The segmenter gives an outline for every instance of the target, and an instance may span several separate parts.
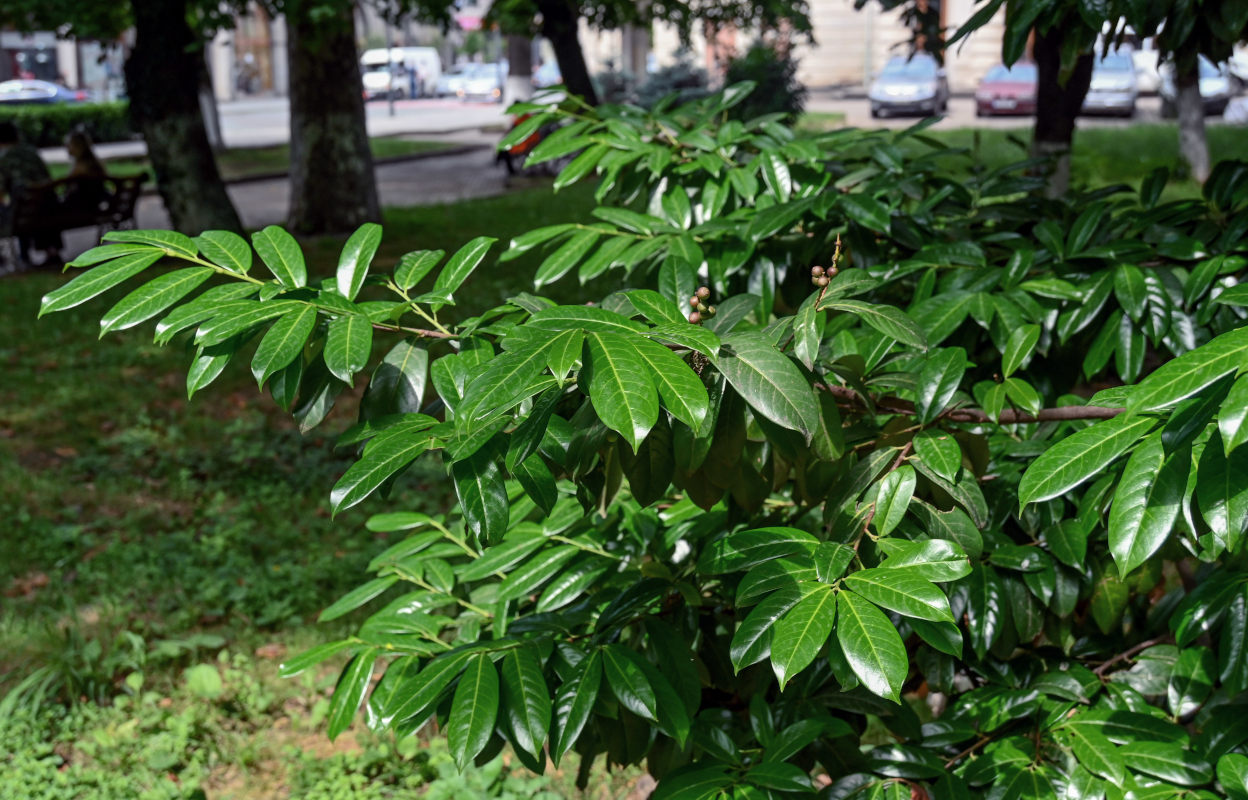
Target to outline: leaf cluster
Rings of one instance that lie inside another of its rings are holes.
[[[81,304],[161,262],[176,264],[104,313],[105,332],[156,318],[159,340],[185,334],[196,348],[187,389],[196,392],[247,351],[255,378],[308,429],[321,422],[357,373],[369,371],[375,336],[390,339],[370,376],[359,419],[339,440],[359,453],[330,496],[338,511],[388,489],[418,457],[439,453],[460,505],[441,518],[398,510],[373,516],[369,528],[401,539],[372,561],[373,578],[323,612],[326,620],[371,607],[357,634],[291,659],[289,674],[348,652],[328,719],[335,736],[364,708],[370,726],[408,735],[436,719],[461,766],[508,747],[535,772],[569,753],[645,765],[660,781],[657,798],[813,797],[818,773],[832,783],[823,796],[861,797],[1242,796],[1248,763],[1245,533],[1248,523],[1245,409],[1248,164],[1222,163],[1197,199],[1163,203],[1164,170],[1135,190],[1116,185],[1049,201],[1025,162],[996,170],[965,169],[965,155],[912,130],[799,136],[773,116],[736,122],[727,113],[752,88],[741,84],[685,106],[586,108],[572,100],[517,107],[531,115],[509,138],[556,123],[530,160],[570,159],[554,186],[596,178],[597,223],[549,225],[513,239],[498,261],[541,250],[535,284],[615,275],[621,289],[578,306],[524,293],[472,318],[451,318],[464,279],[489,257],[490,239],[475,239],[455,254],[410,252],[389,275],[370,267],[382,231],[366,225],[345,244],[335,276],[310,281],[298,244],[277,227],[245,240],[219,233],[118,232],[74,264],[91,268],[45,298],[44,313]],[[684,316],[701,283],[719,312],[699,325]],[[256,254],[273,278],[251,275]]]

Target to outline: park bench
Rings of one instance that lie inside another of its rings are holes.
[[[147,175],[140,175],[120,177],[109,176],[104,179],[104,195],[96,207],[70,208],[63,203],[65,196],[81,178],[67,178],[26,186],[14,200],[12,220],[8,230],[0,230],[0,238],[7,238],[7,247],[0,248],[0,263],[8,261],[10,269],[19,269],[23,267],[18,241],[19,237],[28,237],[94,226],[101,237],[107,230],[134,229],[136,205]]]

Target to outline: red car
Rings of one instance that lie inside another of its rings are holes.
[[[1033,63],[1019,62],[1011,66],[997,65],[990,70],[981,81],[975,95],[977,116],[1002,115],[1034,115],[1036,107],[1037,70]]]

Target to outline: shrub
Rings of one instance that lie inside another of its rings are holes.
[[[774,113],[783,114],[786,120],[794,121],[803,111],[808,90],[797,78],[797,61],[787,53],[782,55],[771,45],[760,41],[751,45],[744,55],[730,61],[726,72],[725,81],[729,85],[750,81],[759,87],[733,109],[735,116],[743,120]]]
[[[443,318],[494,242],[480,237],[444,261],[443,252],[410,252],[391,274],[368,274],[382,231],[367,225],[347,240],[336,276],[310,283],[299,245],[279,227],[265,228],[251,242],[272,279],[251,276],[252,248],[230,233],[117,232],[74,264],[92,268],[44,298],[43,314],[79,305],[165,259],[178,266],[122,298],[103,318],[104,333],[159,316],[158,340],[194,329],[189,391],[202,389],[257,337],[251,372],[306,428],[318,424],[367,362],[375,335],[398,339],[371,373],[359,420],[340,440],[360,453],[330,494],[337,512],[391,486],[422,453],[439,452],[461,503],[444,518],[394,508],[369,520],[371,530],[410,534],[372,560],[373,578],[323,611],[323,621],[374,604],[356,635],[291,658],[282,669],[293,675],[335,654],[350,654],[327,713],[330,736],[343,732],[364,704],[370,725],[406,736],[436,720],[459,767],[492,759],[505,744],[538,773],[570,752],[645,766],[660,780],[655,799],[771,796],[834,797],[1244,796],[1248,771],[1246,591],[1248,333],[1242,277],[1248,248],[1248,164],[1220,164],[1200,198],[1160,204],[1165,172],[1153,173],[1138,192],[1116,186],[1049,201],[1022,165],[951,179],[946,171],[962,154],[926,140],[922,124],[898,133],[843,130],[803,139],[770,117],[723,121],[751,88],[737,84],[701,102],[666,110],[537,105],[503,145],[568,114],[575,119],[534,150],[538,160],[580,152],[555,181],[558,188],[598,173],[596,224],[554,224],[514,238],[500,260],[545,247],[535,284],[615,275],[621,290],[566,306],[527,292],[472,318]],[[224,280],[185,303],[210,278]]]
[[[129,139],[136,135],[129,117],[128,102],[107,102],[101,103],[67,104],[37,104],[8,107],[0,107],[0,120],[12,121],[17,127],[22,140],[36,147],[62,146],[69,133],[80,127],[86,130],[95,142],[108,142]]]

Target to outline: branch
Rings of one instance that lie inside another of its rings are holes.
[[[1123,661],[1128,660],[1144,650],[1157,645],[1173,642],[1173,638],[1169,633],[1161,636],[1141,642],[1134,646],[1112,657],[1093,670],[1094,674],[1099,678],[1103,678],[1110,668]]]
[[[1100,420],[1113,418],[1123,413],[1124,409],[1095,406],[1069,406],[1042,409],[1035,415],[1011,409],[1004,409],[996,421],[981,409],[963,408],[950,408],[939,414],[940,418],[955,422],[1006,424],[1027,424],[1051,421],[1082,420]],[[913,403],[899,398],[885,397],[873,401],[879,411],[910,416],[917,415]],[[841,400],[866,408],[865,403],[859,393],[851,389],[834,385],[816,384],[818,388]]]
[[[372,327],[377,330],[383,330],[389,332],[400,332],[414,335],[421,338],[455,339],[459,337],[452,333],[447,332],[394,325],[389,325],[381,323],[373,323]]]

